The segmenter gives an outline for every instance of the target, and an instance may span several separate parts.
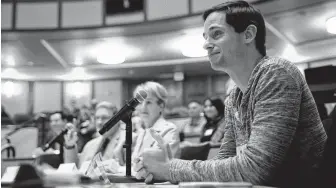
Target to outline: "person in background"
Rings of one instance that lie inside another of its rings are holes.
[[[147,98],[140,104],[136,108],[142,121],[145,128],[139,132],[132,155],[132,159],[140,156],[144,149],[149,148],[159,148],[157,143],[151,136],[148,129],[152,129],[160,135],[167,144],[169,144],[172,150],[172,155],[175,157],[179,157],[180,152],[179,143],[179,134],[177,126],[170,122],[164,119],[162,115],[166,104],[168,95],[167,91],[164,86],[156,82],[149,81],[144,83],[137,86],[133,94],[133,98],[141,90],[147,91]]]
[[[89,108],[93,114],[94,114],[97,104],[99,103],[97,99],[92,99],[90,103],[90,107]]]
[[[118,144],[121,139],[124,135],[118,124],[111,128],[108,132],[93,139],[86,143],[81,153],[78,153],[77,147],[77,143],[78,137],[75,128],[71,128],[68,133],[64,137],[65,141],[64,148],[64,163],[76,163],[77,167],[80,168],[84,162],[92,160],[92,159],[97,153],[101,152],[103,160],[108,160],[113,159],[114,155],[114,151]],[[113,104],[108,102],[104,101],[97,104],[94,120],[97,132],[103,127],[103,126],[111,117],[117,113],[116,108]]]
[[[206,120],[206,124],[204,126],[202,130],[200,141],[200,142],[204,142],[209,141],[216,143],[220,142],[223,137],[225,132],[224,120],[224,108],[225,108],[224,104],[220,98],[207,98],[204,102],[204,116]]]
[[[60,133],[62,132],[62,130],[66,128],[66,124],[69,122],[67,121],[73,117],[70,116],[65,114],[61,111],[56,111],[51,114],[49,118],[49,123],[50,129],[46,134],[46,141],[48,142],[50,141],[56,136]],[[33,151],[33,157],[36,157],[42,154],[49,153],[56,154],[60,154],[61,158],[60,158],[62,163],[62,157],[63,151],[62,146],[64,141],[62,139],[56,143],[52,146],[48,150],[44,152],[41,147],[39,147]]]
[[[184,135],[201,135],[202,130],[205,124],[206,124],[206,120],[203,115],[203,108],[201,104],[197,101],[190,101],[188,104],[188,111],[189,117],[187,121],[182,125],[181,130]]]
[[[80,107],[79,109],[77,101],[75,98],[71,98],[69,104],[68,110],[69,110],[71,115],[77,119],[79,118],[80,111]]]
[[[168,121],[163,118],[163,113],[165,106],[167,102],[168,93],[165,87],[158,83],[153,81],[149,81],[139,85],[134,89],[133,96],[134,98],[141,89],[147,92],[147,97],[142,103],[137,106],[132,119],[132,124],[139,124],[136,126],[138,129],[136,136],[138,137],[134,137],[132,144],[136,144],[132,149],[132,159],[140,157],[142,153],[145,149],[158,149],[159,147],[157,142],[151,136],[148,129],[151,129],[162,137],[165,142],[172,148],[172,156],[179,158],[180,154],[180,149],[179,130],[176,125]],[[117,157],[122,160],[119,164],[124,164],[126,159],[125,154],[122,149],[122,145],[126,141],[122,141],[121,145],[117,149]]]
[[[248,182],[255,185],[282,187],[317,187],[319,183],[319,173],[327,137],[321,121],[314,99],[305,79],[299,69],[293,64],[282,58],[267,56],[265,44],[266,38],[266,30],[264,18],[258,10],[245,1],[226,1],[207,10],[203,13],[204,25],[204,31],[203,36],[205,40],[204,48],[208,51],[208,56],[211,66],[215,70],[227,73],[233,80],[236,85],[225,102],[225,135],[218,153],[214,158],[206,161],[173,159],[169,154],[169,146],[164,144],[160,136],[155,133],[150,133],[159,143],[162,150],[150,151],[143,152],[142,157],[135,160],[134,170],[137,178],[145,178],[147,183],[156,180],[176,182],[195,182],[199,181],[226,182]]]
[[[91,115],[91,113],[90,109],[86,106],[82,106],[82,107],[80,110],[78,123],[77,127],[78,131],[78,139],[79,137],[77,144],[79,154],[81,152],[85,144],[92,139],[98,136],[95,125],[94,124],[94,115]]]

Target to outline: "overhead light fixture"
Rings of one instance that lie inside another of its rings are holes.
[[[22,91],[20,90],[22,90],[20,85],[11,81],[7,81],[3,84],[1,92],[8,98],[10,98],[14,96],[20,95]]]
[[[128,58],[130,54],[136,53],[133,48],[129,46],[125,45],[124,38],[112,38],[114,39],[109,39],[96,46],[92,48],[90,53],[91,53],[93,57],[95,57],[98,63],[105,64],[119,64],[125,62],[127,56]]]
[[[19,72],[18,73],[17,69],[13,68],[7,68],[3,70],[1,74],[1,78],[8,79],[27,79],[31,77],[27,75]]]
[[[165,48],[169,49],[170,50],[177,50],[182,53],[183,56],[188,57],[193,57],[191,58],[198,57],[202,57],[207,56],[207,52],[203,47],[205,41],[204,40],[202,36],[203,28],[204,27],[199,27],[197,28],[192,28],[186,29],[181,32],[183,32],[181,36],[179,36],[174,39],[170,40],[165,44]]]
[[[92,75],[90,75],[86,72],[85,71],[83,67],[74,67],[70,72],[63,75],[60,75],[59,78],[65,80],[87,80],[92,79]]]
[[[78,57],[77,56],[74,62],[75,65],[80,66],[84,63],[83,62],[82,58]]]
[[[97,54],[97,61],[102,64],[119,64],[125,62],[126,58],[122,51],[123,50],[119,50],[112,48],[108,48],[108,49],[101,51]]]
[[[7,65],[10,66],[14,66],[15,64],[15,60],[13,56],[8,56],[6,59]]]
[[[203,50],[204,40],[202,37],[202,35],[194,35],[190,36],[186,35],[184,39],[182,41],[180,46],[182,54],[187,57],[203,57],[207,55],[207,52],[204,48]]]
[[[183,81],[184,79],[184,73],[182,72],[175,72],[173,76],[175,82],[176,81]]]
[[[327,32],[331,33],[332,34],[336,34],[336,16],[335,16],[333,17],[332,17],[326,20],[326,28]]]

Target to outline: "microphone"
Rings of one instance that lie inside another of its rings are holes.
[[[135,107],[147,98],[147,95],[146,91],[142,90],[138,90],[140,91],[135,95],[135,98],[133,98],[127,103],[123,106],[121,110],[114,115],[109,121],[105,123],[101,129],[99,131],[100,134],[102,135],[111,129],[115,124],[121,120],[125,122],[124,119],[127,119],[130,114],[135,110]]]
[[[59,138],[60,140],[62,136],[68,132],[68,129],[66,128],[64,128],[60,133],[47,143],[46,143],[42,149],[44,151],[45,151],[50,148],[53,144],[59,141]]]

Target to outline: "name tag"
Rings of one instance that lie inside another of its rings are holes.
[[[18,172],[19,168],[19,166],[13,166],[11,167],[7,167],[7,168],[4,173],[1,179],[1,182],[4,183],[10,183],[14,182],[14,180]]]
[[[83,162],[80,168],[79,172],[85,174],[85,173],[88,169],[91,161],[87,161]]]
[[[75,163],[66,163],[64,164],[60,164],[60,165],[57,170],[59,172],[78,172],[77,165],[76,167]]]
[[[209,129],[207,130],[206,130],[204,134],[205,136],[209,136],[213,133],[213,129]]]

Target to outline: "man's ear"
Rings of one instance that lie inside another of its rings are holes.
[[[257,32],[257,28],[256,26],[251,24],[252,25],[249,25],[246,29],[244,33],[244,40],[246,44],[248,44],[252,42],[256,37]]]
[[[163,102],[158,105],[163,109],[165,108],[165,104]]]

